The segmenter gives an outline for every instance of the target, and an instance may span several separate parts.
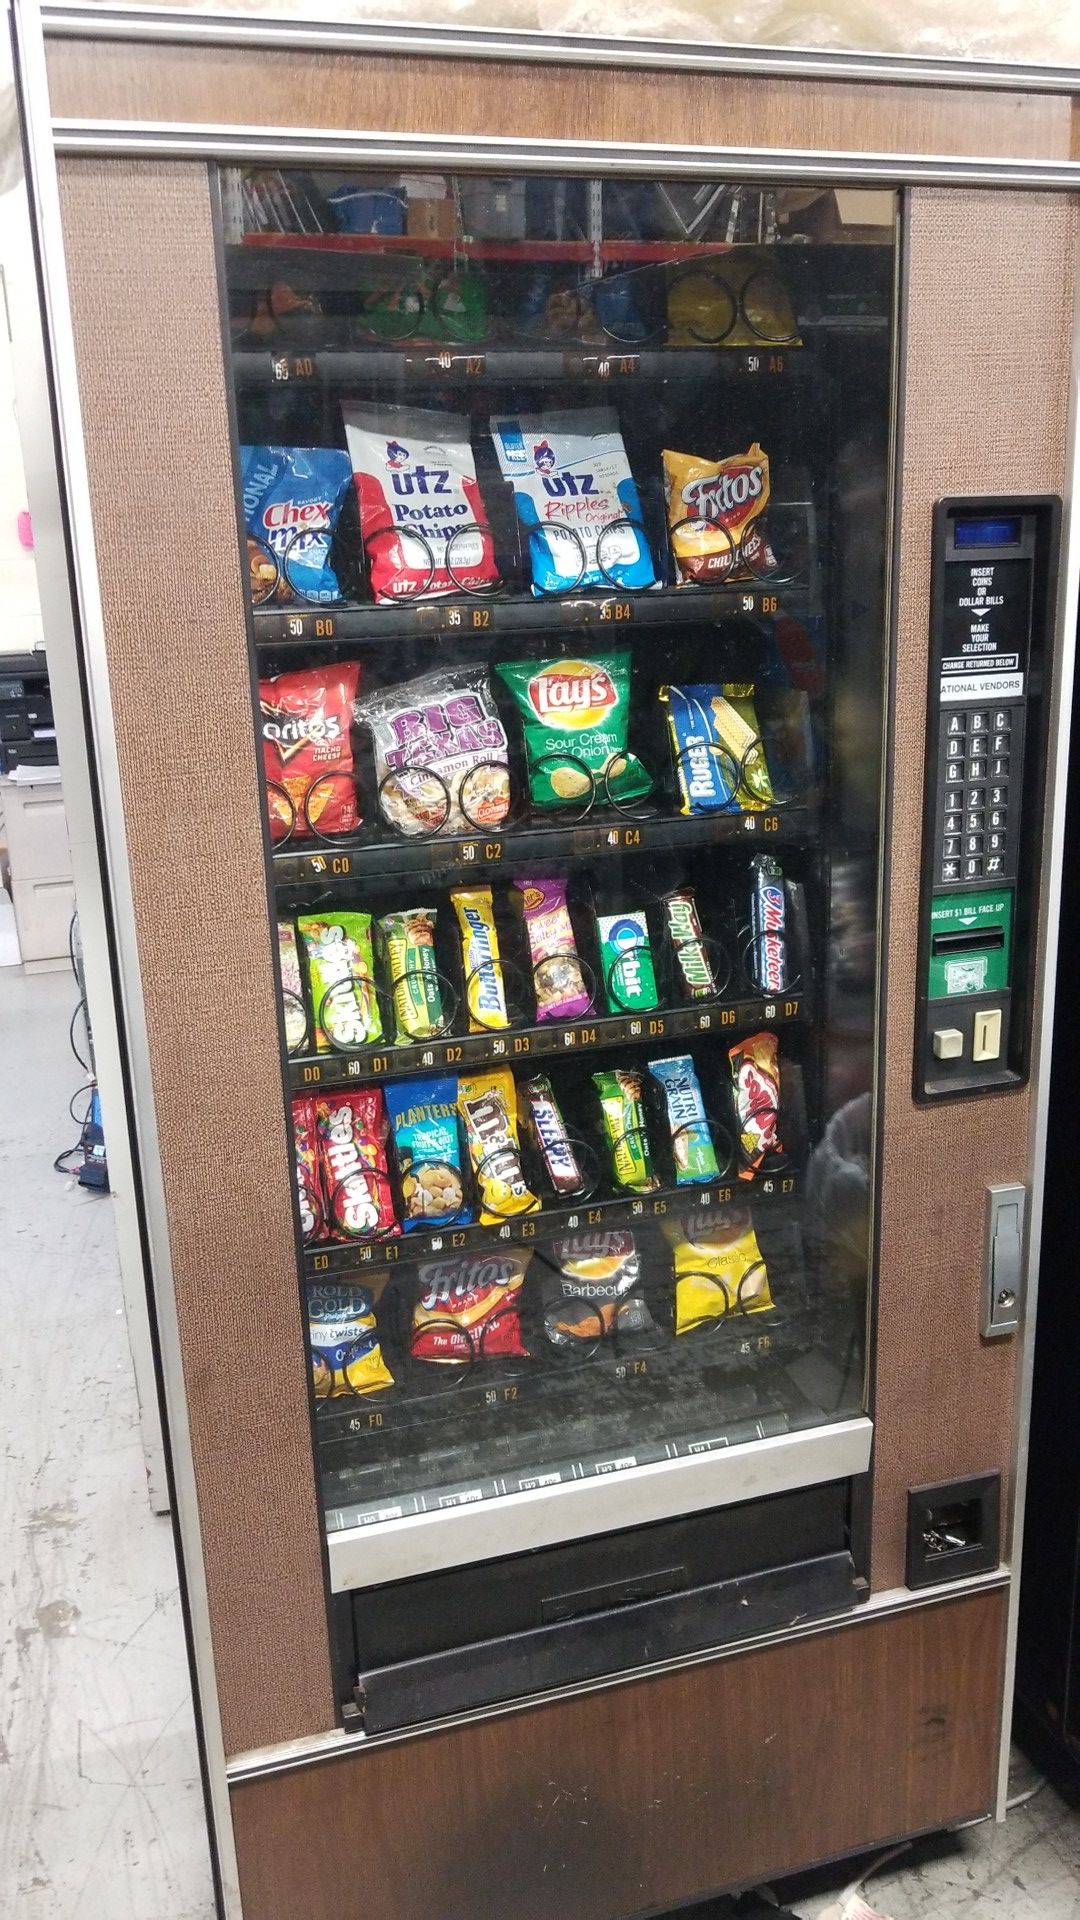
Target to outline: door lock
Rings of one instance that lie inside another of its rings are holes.
[[[982,1335],[986,1338],[1000,1338],[1014,1333],[1019,1324],[1025,1279],[1023,1252],[1026,1188],[1020,1184],[1001,1184],[987,1187],[986,1262],[984,1277]]]

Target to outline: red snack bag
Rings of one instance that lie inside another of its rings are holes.
[[[493,1252],[423,1263],[419,1268],[419,1292],[413,1315],[410,1349],[413,1358],[459,1365],[496,1357],[526,1357],[520,1322],[520,1295],[529,1254]]]
[[[398,1234],[386,1156],[388,1125],[382,1092],[373,1090],[316,1096],[314,1102],[320,1167],[326,1196],[330,1238],[345,1241]]]
[[[728,1050],[743,1160],[738,1172],[741,1179],[752,1179],[766,1155],[780,1150],[778,1123],[780,1076],[778,1042],[774,1033],[760,1032],[737,1043]]]
[[[328,1238],[328,1228],[325,1197],[319,1161],[315,1103],[311,1096],[298,1096],[292,1100],[292,1113],[297,1182],[303,1242],[306,1246]]]
[[[267,782],[271,837],[277,842],[291,832],[291,838],[352,833],[359,824],[351,733],[360,675],[359,663],[347,662],[281,674],[259,682],[264,771]]]

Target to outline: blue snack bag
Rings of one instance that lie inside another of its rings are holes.
[[[321,604],[340,602],[343,596],[330,560],[331,544],[352,471],[348,454],[339,449],[249,445],[240,447],[242,496],[248,536],[248,553],[253,605],[300,600]]]
[[[503,477],[512,484],[518,517],[524,529],[535,596],[587,588],[632,589],[654,586],[657,577],[644,528],[640,502],[614,410],[602,408],[530,416],[514,415],[493,418],[491,429]]]
[[[470,1223],[476,1216],[466,1199],[465,1180],[457,1102],[458,1086],[456,1074],[429,1077],[388,1085],[384,1091],[400,1175],[403,1232],[438,1229]]]

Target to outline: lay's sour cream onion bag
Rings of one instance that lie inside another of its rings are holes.
[[[615,804],[649,793],[653,780],[637,757],[628,751],[631,655],[624,652],[496,664],[495,670],[512,694],[523,722],[531,801],[539,808],[573,807],[594,797],[601,803]]]
[[[376,602],[390,602],[407,597],[430,597],[457,592],[482,592],[498,581],[493,541],[476,475],[467,417],[388,405],[344,408],[343,417],[358,497],[362,539]]]
[[[653,561],[644,530],[640,501],[614,410],[600,409],[493,417],[491,429],[502,474],[513,487],[516,510],[525,534],[534,595],[555,594],[579,588],[648,588],[656,582]]]

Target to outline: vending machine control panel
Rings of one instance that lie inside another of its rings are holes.
[[[1047,741],[1049,670],[1060,504],[1054,497],[945,499],[935,510],[917,1029],[914,1069],[914,1097],[925,1100],[1018,1085],[1027,1079]]]

